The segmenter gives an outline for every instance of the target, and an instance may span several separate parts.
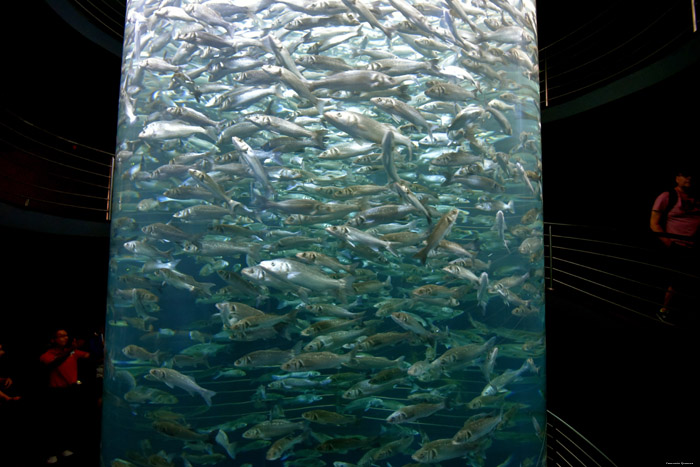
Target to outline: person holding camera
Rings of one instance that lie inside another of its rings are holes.
[[[52,431],[45,441],[50,455],[46,461],[49,465],[58,462],[57,454],[66,457],[74,455],[70,448],[75,449],[77,428],[76,421],[81,417],[79,408],[81,403],[79,391],[81,383],[78,377],[78,360],[90,358],[90,353],[78,349],[78,342],[74,339],[70,339],[68,332],[64,329],[57,329],[51,340],[51,347],[40,356],[40,361],[48,371],[48,389],[46,397],[47,408],[45,413],[53,419],[62,421],[61,427]]]

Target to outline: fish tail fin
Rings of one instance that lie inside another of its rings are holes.
[[[154,361],[159,367],[163,361],[164,363],[164,357],[168,356],[167,355],[166,351],[159,350],[155,352],[154,357]]]
[[[387,242],[386,250],[394,256],[399,257],[399,255],[395,250],[394,248],[401,245],[400,244],[399,242]]]
[[[348,357],[349,355],[349,361],[354,362],[355,360],[356,355],[358,352],[360,347],[356,346],[349,352]]]
[[[364,36],[362,40],[360,45],[359,50],[365,50],[368,44],[369,38],[368,36]],[[362,26],[361,25],[358,29],[358,33],[361,30]]]
[[[295,308],[285,315],[285,319],[284,321],[288,323],[292,323],[296,321],[296,316],[299,310],[298,308]]]
[[[410,100],[413,98],[412,97],[409,91],[409,86],[404,84],[401,84],[398,88],[398,95],[397,97],[401,98],[403,100]]]
[[[367,198],[363,198],[358,201],[358,203],[361,211],[362,211],[366,210],[372,207],[372,206],[370,202]]]
[[[216,286],[216,284],[215,283],[205,282],[206,283],[201,283],[201,286],[204,290],[204,294],[208,296],[211,296],[212,294],[211,288]]]
[[[291,350],[293,356],[295,356],[302,352],[303,347],[303,343],[300,339],[294,346]]]
[[[339,301],[339,302],[343,304],[347,304],[348,300],[347,298],[348,294],[357,294],[353,286],[354,281],[354,277],[350,276],[342,279],[342,287],[335,291],[335,295]]]
[[[251,265],[250,261],[253,261],[252,265],[259,263],[260,259],[260,253],[262,249],[263,245],[261,244],[255,244],[249,247],[249,251],[246,255],[246,263]]]
[[[271,150],[266,152],[266,153],[269,157],[269,159],[279,165],[285,165],[285,163],[281,156],[281,153],[275,150]]]
[[[536,367],[534,363],[534,361],[532,357],[531,357],[526,360],[525,364],[530,371],[536,374],[539,374],[539,367]]]
[[[406,225],[406,229],[407,231],[411,231],[417,228],[418,224],[418,220],[416,219],[414,219],[407,224]]]
[[[210,406],[212,405],[212,400],[211,400],[214,395],[216,395],[216,392],[214,391],[202,388],[202,390],[200,394],[203,398],[209,407]]]
[[[283,90],[282,84],[278,83],[274,86],[273,90],[275,96],[280,99],[284,99]]]
[[[404,365],[405,357],[406,356],[402,355],[401,356],[394,360],[399,368],[403,366]]]
[[[388,27],[382,26],[382,31],[386,36],[386,44],[387,48],[391,50],[392,48],[392,28]]]
[[[484,345],[485,348],[490,348],[494,346],[496,340],[496,336],[494,336],[490,338]]]
[[[251,184],[250,196],[251,200],[249,204],[254,207],[264,210],[269,208],[270,204],[270,200],[259,192],[253,189]]]
[[[236,210],[240,208],[241,204],[242,203],[240,203],[229,198],[229,199],[226,200],[226,204],[228,207],[229,211],[232,216],[236,216]]]
[[[325,106],[328,105],[328,101],[325,99],[317,99],[316,106],[317,111],[319,115],[323,115]],[[323,144],[323,142],[320,143]],[[322,146],[325,147],[325,146],[326,145]]]
[[[283,321],[284,322],[277,323],[273,328],[280,336],[286,340],[291,341],[292,337],[290,331],[290,323]]]
[[[432,226],[433,222],[432,216],[430,212],[429,208],[426,203],[427,203],[427,199],[423,200],[420,200],[420,202],[424,209],[423,208],[423,213],[426,219],[429,226]]]
[[[444,174],[445,180],[441,185],[442,186],[447,186],[453,183],[453,179],[454,173],[451,171]]]
[[[236,442],[231,443],[228,438],[227,434],[223,430],[219,429],[216,435],[215,440],[218,444],[222,446],[232,460],[236,458],[236,452],[235,450],[236,446]]]
[[[468,284],[466,285],[458,286],[453,289],[454,291],[452,296],[455,298],[460,298],[465,296],[469,293],[471,293],[473,289],[473,285],[472,284]]]
[[[317,130],[313,132],[314,136],[313,135],[313,139],[321,148],[325,148],[325,136],[328,130],[322,129],[321,130]],[[318,103],[322,102],[320,99]],[[321,111],[323,107],[321,105]],[[320,113],[322,116],[322,111]]]
[[[310,290],[306,288],[302,287],[300,287],[300,288],[296,290],[296,294],[304,301],[308,301],[309,297],[309,294]]]
[[[219,134],[220,134],[217,127],[213,126],[206,128],[204,133],[203,134],[207,137],[213,142],[216,142],[219,138]]]
[[[355,276],[349,276],[342,279],[343,287],[343,292],[351,294],[355,294],[354,284],[355,280]]]
[[[426,263],[428,252],[426,248],[424,248],[417,253],[413,255],[413,258],[419,259],[424,266]]]
[[[432,125],[428,124],[427,129],[428,135],[429,137],[432,142],[435,142],[435,139],[433,135],[433,130],[440,128],[436,125]]]

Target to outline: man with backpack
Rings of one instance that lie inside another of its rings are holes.
[[[665,295],[663,307],[658,311],[658,318],[668,323],[669,314],[677,300],[677,292],[687,292],[692,290],[687,285],[689,279],[688,275],[697,275],[698,269],[698,253],[700,246],[697,239],[700,225],[700,203],[696,196],[693,184],[694,171],[687,168],[676,173],[676,187],[672,190],[661,193],[656,199],[652,208],[650,223],[651,230],[658,234],[660,240],[664,245],[669,257],[671,267],[680,274],[674,275]]]

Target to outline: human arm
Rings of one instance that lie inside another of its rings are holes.
[[[75,359],[84,358],[89,358],[90,354],[78,349],[79,343],[76,339],[73,339],[68,346],[57,346],[47,351],[40,357],[40,361],[47,366],[49,370],[54,370],[64,363],[69,357],[74,356]]]
[[[650,223],[650,227],[653,232],[658,233],[665,233],[664,225],[663,227],[662,223],[663,215],[661,211],[652,210],[651,214]],[[659,238],[666,246],[670,246],[671,242],[671,239],[667,237],[659,236]]]
[[[40,357],[40,361],[44,364],[51,370],[52,370],[58,367],[71,356],[74,351],[72,348],[68,347],[68,348],[52,350],[45,353]]]
[[[20,396],[9,396],[4,393],[5,392],[0,391],[0,400],[10,401],[13,400],[20,400]]]

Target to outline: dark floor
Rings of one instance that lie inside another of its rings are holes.
[[[620,310],[561,288],[547,293],[547,340],[548,408],[589,440],[619,467],[668,465],[675,462],[698,462],[700,458],[696,437],[697,409],[694,381],[698,366],[695,327],[671,326]]]
[[[64,467],[68,466],[79,467],[99,467],[100,425],[100,410],[98,406],[98,393],[87,387],[81,405],[77,406],[71,421],[57,415],[45,405],[42,392],[24,391],[21,400],[0,405],[0,467],[24,467],[45,466],[48,458],[53,455],[57,456],[58,462],[52,465]],[[51,438],[57,436],[59,432],[69,433],[70,443],[65,447],[74,453],[70,457],[64,457],[58,452],[54,452],[48,448]]]
[[[561,288],[547,292],[547,408],[589,440],[618,466],[659,466],[677,462],[699,462],[698,450],[695,446],[697,415],[694,380],[697,367],[696,334],[687,326],[670,326],[626,312],[622,312]],[[3,447],[0,451],[0,467],[43,466],[48,453],[43,449],[45,439],[55,429],[61,429],[62,423],[41,412],[41,393],[28,391],[27,396],[9,411],[7,405],[0,407],[0,417]],[[59,459],[57,466],[99,467],[99,413],[94,396],[87,399],[88,404],[74,416],[79,419],[74,456]]]

